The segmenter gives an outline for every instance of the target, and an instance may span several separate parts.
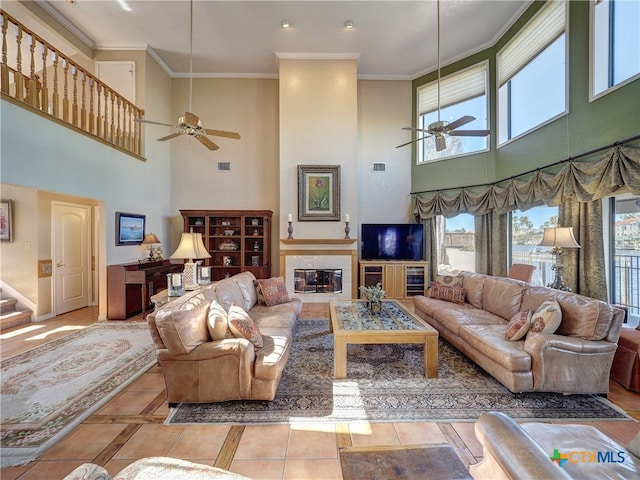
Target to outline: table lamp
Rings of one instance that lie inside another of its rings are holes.
[[[539,244],[539,246],[548,246],[552,247],[551,252],[554,256],[554,264],[552,268],[555,272],[555,280],[546,286],[563,291],[572,291],[564,282],[562,275],[564,268],[561,259],[565,248],[580,248],[573,234],[573,227],[545,227],[542,241]]]
[[[185,290],[193,290],[200,287],[197,283],[196,264],[192,259],[212,258],[206,249],[203,242],[202,234],[191,231],[183,233],[179,244],[175,252],[169,257],[172,259],[187,259],[188,262],[184,264],[184,269],[183,274],[185,286]]]
[[[154,245],[158,245],[161,244],[161,243],[159,239],[155,234],[151,233],[147,234],[146,234],[142,242],[142,245],[144,245],[148,246],[149,254],[148,261],[152,261],[154,256]]]

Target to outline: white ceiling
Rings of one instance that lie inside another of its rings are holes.
[[[276,77],[278,72],[276,53],[305,55],[311,58],[324,56],[358,58],[358,74],[360,78],[411,79],[437,68],[437,4],[435,0],[411,1],[305,1],[228,1],[196,0],[193,4],[193,76]],[[77,0],[75,5],[62,0],[38,0],[39,4],[63,22],[78,30],[93,49],[139,49],[150,48],[173,77],[189,75],[189,0]],[[440,0],[441,66],[493,45],[530,4],[532,0]],[[350,31],[344,28],[345,20],[352,20],[356,26]],[[280,24],[285,18],[291,22],[292,28],[283,29]]]

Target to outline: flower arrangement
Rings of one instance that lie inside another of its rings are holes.
[[[386,292],[382,289],[380,281],[374,286],[370,286],[368,287],[364,286],[360,286],[359,289],[361,291],[362,295],[365,300],[370,302],[372,301],[376,302],[380,302],[385,295]]]

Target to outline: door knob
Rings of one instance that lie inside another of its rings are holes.
[[[63,263],[57,263],[57,267],[63,267],[67,265]]]

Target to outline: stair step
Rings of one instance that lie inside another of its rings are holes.
[[[0,331],[4,330],[21,325],[31,323],[32,313],[34,313],[30,310],[25,310],[21,311],[16,311],[0,315]]]
[[[15,306],[18,302],[17,299],[13,298],[3,298],[5,299],[0,299],[0,314],[8,313],[11,312],[15,311]]]

